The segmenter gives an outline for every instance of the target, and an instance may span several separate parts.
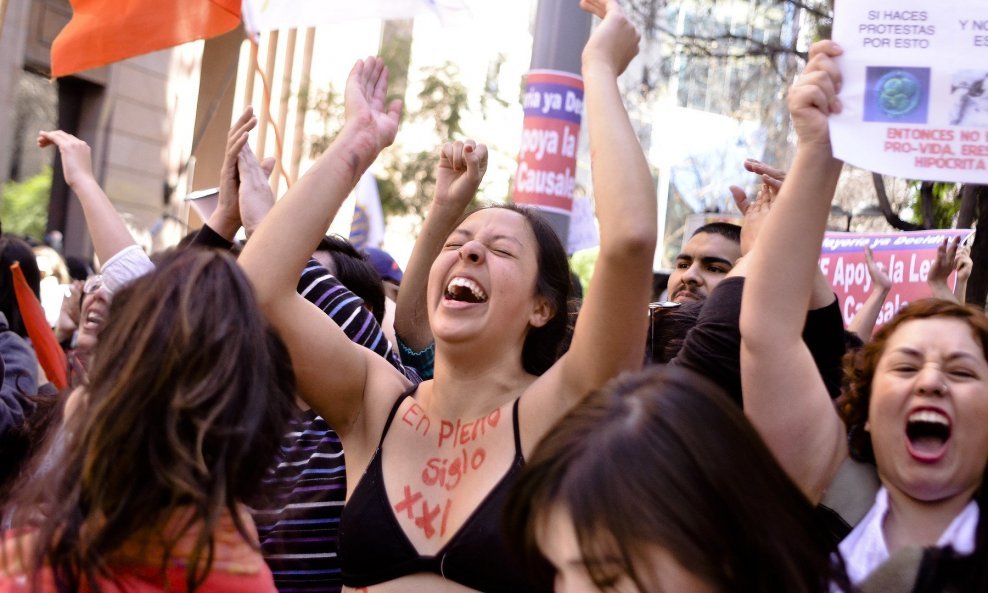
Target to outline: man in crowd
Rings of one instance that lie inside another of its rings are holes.
[[[670,275],[668,286],[669,300],[679,303],[696,302],[705,300],[716,285],[724,279],[741,255],[740,226],[728,223],[716,222],[704,225],[696,230],[676,258],[674,269]]]

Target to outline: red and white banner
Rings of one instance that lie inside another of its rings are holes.
[[[939,229],[924,231],[888,233],[851,233],[827,232],[823,243],[819,265],[821,270],[829,281],[840,303],[845,323],[849,323],[868,297],[872,289],[872,281],[866,265],[865,246],[871,246],[876,263],[881,263],[894,284],[887,297],[876,325],[881,325],[890,320],[898,310],[911,301],[932,296],[927,280],[929,271],[936,256],[937,247],[947,238],[961,237],[963,242],[974,232],[969,229]],[[953,273],[948,284],[953,287]]]
[[[548,70],[531,70],[527,76],[524,97],[524,121],[518,167],[513,188],[512,201],[566,214],[571,213],[576,174],[577,146],[581,124],[583,101],[583,83],[581,77],[567,72]]]

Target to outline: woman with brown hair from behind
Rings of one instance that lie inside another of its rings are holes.
[[[8,521],[17,531],[6,536],[0,559],[0,591],[255,591],[274,592],[272,577],[257,550],[256,533],[243,503],[255,493],[285,431],[293,410],[294,378],[284,346],[260,315],[249,283],[230,256],[209,250],[182,251],[117,294],[92,367],[88,386],[73,393],[64,424],[19,490]]]
[[[833,593],[850,590],[835,543],[821,526],[810,502],[786,475],[736,404],[712,381],[681,367],[653,366],[639,373],[626,373],[590,395],[559,422],[537,446],[509,498],[505,524],[514,544],[537,568],[544,556],[555,567],[555,593],[614,591],[689,591],[693,593]]]

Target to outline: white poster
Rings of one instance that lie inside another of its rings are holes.
[[[302,28],[363,18],[394,19],[404,19],[411,18],[422,12],[432,11],[445,21],[459,16],[467,10],[462,0],[243,0],[242,14],[246,30],[253,37],[258,33],[281,29]]]
[[[927,0],[847,0],[836,3],[833,38],[845,51],[838,61],[844,81],[840,96],[844,112],[831,118],[830,130],[835,156],[853,165],[879,173],[917,180],[981,183],[988,183],[988,3],[984,0],[942,0],[933,4]]]

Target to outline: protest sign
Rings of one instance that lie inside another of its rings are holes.
[[[838,61],[844,83],[839,95],[844,110],[831,118],[830,129],[835,156],[853,165],[879,173],[912,179],[982,184],[988,177],[988,87],[988,3],[981,0],[943,0],[933,5],[925,0],[859,0],[836,3],[832,38],[845,49]]]
[[[533,205],[543,209],[566,214],[570,214],[575,184],[577,145],[581,123],[583,100],[583,79],[575,74],[550,70],[531,70],[527,76],[524,97],[524,124],[512,199],[516,203]]]
[[[819,265],[838,298],[845,323],[849,323],[864,303],[872,289],[872,280],[869,274],[865,258],[865,246],[871,246],[875,261],[883,265],[893,284],[880,313],[877,325],[882,325],[891,319],[897,311],[911,301],[932,296],[927,280],[938,247],[945,238],[961,237],[963,241],[973,233],[970,229],[939,229],[924,231],[889,233],[851,233],[827,232],[823,243]],[[954,273],[947,284],[953,288]]]

